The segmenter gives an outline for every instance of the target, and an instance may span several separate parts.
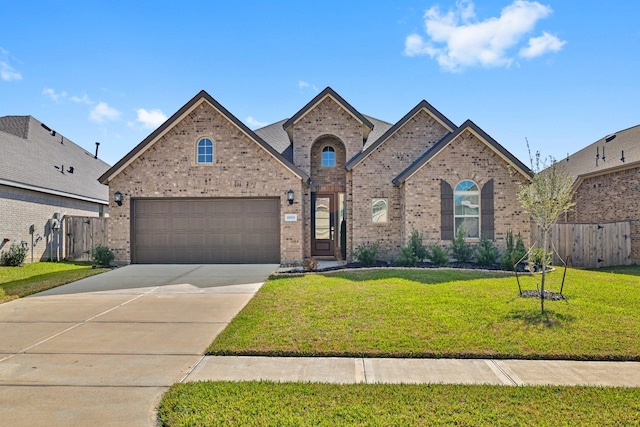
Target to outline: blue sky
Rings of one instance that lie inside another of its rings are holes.
[[[528,165],[526,137],[533,149],[559,159],[612,132],[640,124],[640,2],[562,1],[382,1],[187,1],[177,2],[107,1],[4,1],[0,1],[0,115],[32,115],[91,152],[95,141],[101,142],[100,157],[112,165],[203,88],[252,129],[292,116],[320,91],[329,85],[361,112],[393,124],[424,98],[458,125],[469,118]]]

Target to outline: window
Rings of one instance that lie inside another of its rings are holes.
[[[474,239],[480,237],[480,192],[477,185],[473,181],[466,180],[461,182],[455,187],[454,196],[454,222],[456,231],[462,226],[465,231],[465,237]]]
[[[372,223],[386,223],[388,219],[388,203],[387,199],[379,198],[374,198],[372,201]]]
[[[197,148],[197,163],[201,163],[204,164],[209,163],[213,163],[213,143],[211,139],[207,138],[203,138],[198,141]]]
[[[334,167],[336,162],[336,157],[334,148],[330,146],[327,146],[323,148],[322,153],[322,158],[321,163],[322,167]]]

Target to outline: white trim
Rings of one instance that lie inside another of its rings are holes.
[[[74,199],[81,200],[104,205],[108,205],[109,204],[107,200],[102,200],[64,192],[26,184],[0,179],[0,185],[24,189],[32,191]]]

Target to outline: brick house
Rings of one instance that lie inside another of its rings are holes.
[[[31,116],[2,116],[0,123],[0,251],[15,243],[26,245],[29,249],[26,261],[57,259],[62,255],[62,230],[58,228],[64,215],[87,216],[105,216],[108,211],[108,187],[99,183],[96,179],[108,169],[109,165]]]
[[[362,244],[380,242],[382,260],[395,258],[413,230],[421,231],[427,244],[449,245],[457,226],[464,226],[470,243],[476,242],[483,233],[503,248],[507,231],[520,232],[526,240],[530,234],[529,218],[521,211],[516,196],[518,182],[528,183],[530,170],[470,120],[458,127],[427,102],[422,101],[394,125],[362,114],[330,88],[326,88],[291,117],[253,132],[203,90],[110,169],[99,180],[110,187],[110,245],[120,262],[147,263],[295,263],[310,257],[340,258]],[[115,194],[123,198],[116,204]]]
[[[600,222],[629,221],[631,234],[631,258],[636,261],[640,260],[640,199],[637,195],[640,190],[640,125],[638,125],[606,136],[558,162],[574,179],[574,198],[575,206],[561,222],[593,223]]]

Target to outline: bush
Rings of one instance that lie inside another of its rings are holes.
[[[499,253],[498,249],[491,240],[490,240],[483,234],[481,237],[481,239],[476,251],[476,255],[478,264],[482,266],[492,266],[496,261],[498,257]]]
[[[453,256],[457,261],[462,262],[466,262],[470,261],[473,255],[473,249],[465,240],[465,235],[466,231],[463,227],[459,227],[456,232],[454,239],[450,247],[450,251]]]
[[[401,254],[398,263],[404,266],[416,266],[418,262],[422,261],[428,254],[427,250],[423,243],[422,235],[415,230],[414,230],[406,247],[401,248]]]
[[[399,265],[408,267],[412,266],[416,266],[419,261],[418,256],[415,254],[410,246],[406,246],[401,248],[401,252],[400,256],[397,261]]]
[[[449,259],[449,254],[447,250],[438,245],[431,245],[428,252],[428,257],[432,263],[440,266],[448,263]]]
[[[7,266],[20,266],[24,261],[27,255],[28,250],[27,248],[15,243],[10,245],[9,249],[7,251],[3,251],[0,260],[0,264]]]
[[[93,263],[100,266],[106,267],[110,266],[111,263],[115,258],[113,253],[108,247],[100,245],[92,247],[91,254],[91,258]]]
[[[370,266],[374,265],[377,259],[379,251],[379,243],[370,244],[372,243],[368,243],[366,244],[361,244],[352,252],[352,256],[364,265],[366,266]]]
[[[511,271],[514,269],[514,262],[517,263],[526,255],[527,251],[522,238],[521,234],[519,232],[516,240],[514,245],[514,240],[513,233],[509,229],[506,236],[506,250],[502,253],[501,264],[503,269]]]
[[[542,267],[543,255],[543,248],[534,248],[530,251],[529,256],[529,263],[531,271],[540,271]],[[546,265],[549,266],[551,265],[551,254],[550,251],[547,255],[547,260]]]

